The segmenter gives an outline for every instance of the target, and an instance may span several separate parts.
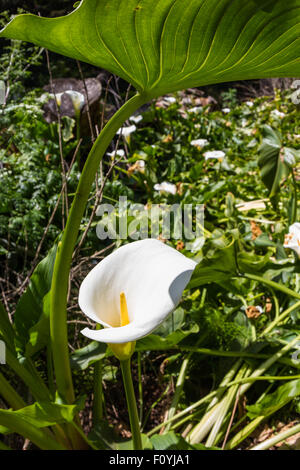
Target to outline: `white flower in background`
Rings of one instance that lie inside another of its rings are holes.
[[[190,143],[191,145],[196,147],[199,148],[203,148],[205,146],[209,145],[209,141],[206,139],[195,139],[197,140],[192,140]]]
[[[222,112],[225,114],[227,114],[231,112],[231,109],[226,107],[222,109]]]
[[[79,292],[79,305],[83,312],[92,320],[105,327],[100,330],[92,330],[87,327],[81,333],[90,339],[115,345],[135,341],[149,334],[158,327],[177,306],[184,290],[190,280],[196,263],[176,250],[155,239],[148,239],[134,242],[121,247],[101,261],[87,276],[81,285]]]
[[[135,172],[144,173],[145,171],[146,164],[144,160],[137,160],[135,163],[128,168],[128,174],[130,175]]]
[[[136,116],[131,116],[129,119],[129,120],[134,122],[136,124],[143,120],[143,116],[142,115],[138,115]]]
[[[154,187],[155,190],[160,192],[161,193],[169,193],[174,195],[178,192],[177,191],[176,185],[168,182],[163,182],[159,184],[155,184]]]
[[[271,115],[274,117],[276,117],[280,119],[284,118],[286,115],[285,113],[278,111],[280,110],[275,109],[271,111]]]
[[[117,157],[115,156],[124,157],[125,155],[125,151],[123,149],[119,149],[116,151],[110,152],[106,152],[108,153],[106,154],[112,158]]]
[[[225,156],[225,152],[221,151],[209,151],[204,153],[205,160],[212,159],[218,159],[220,162]]]
[[[174,104],[176,102],[176,98],[168,96],[163,98],[164,100],[165,101],[170,104]]]
[[[245,104],[249,107],[253,107],[254,105],[255,104],[251,101],[246,101]]]
[[[68,90],[64,92],[66,93],[69,97],[70,96],[73,106],[76,112],[80,112],[83,107],[85,103],[85,98],[83,94],[79,92],[72,90]]]
[[[186,111],[190,113],[194,113],[196,114],[202,112],[203,108],[204,107],[198,106],[191,108]]]
[[[64,94],[68,95],[71,99],[74,109],[76,112],[80,112],[83,107],[85,103],[85,99],[83,94],[79,92],[72,90],[67,90],[65,91],[60,93],[56,93],[54,94],[50,93],[49,95],[51,98],[56,100],[58,106],[60,107],[62,103],[62,97]]]
[[[136,131],[136,129],[137,129],[135,125],[130,125],[132,126],[124,127],[120,128],[117,132],[118,135],[122,134],[123,137],[128,138],[132,133]]]
[[[300,259],[300,223],[295,223],[289,227],[289,233],[285,235],[284,247],[287,248],[294,250],[297,254]]]
[[[142,172],[142,174],[145,170],[146,164],[144,160],[137,160],[136,163],[137,171]]]
[[[63,93],[59,93],[53,94],[54,93],[49,93],[49,96],[51,99],[55,99],[57,104],[60,107],[61,106],[62,98]]]

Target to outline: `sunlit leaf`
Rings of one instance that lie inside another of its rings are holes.
[[[146,92],[149,97],[161,95],[171,91],[213,83],[254,78],[299,76],[300,68],[298,57],[300,6],[300,0],[266,0],[262,2],[245,0],[83,0],[76,9],[67,16],[49,19],[31,15],[19,15],[1,32],[0,36],[32,42],[58,53],[87,62],[116,74],[131,83],[141,92]]]

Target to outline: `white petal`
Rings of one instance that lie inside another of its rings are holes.
[[[105,342],[118,343],[133,341],[148,334],[156,328],[176,307],[196,265],[194,261],[186,257],[176,250],[155,239],[147,239],[128,244],[120,248],[108,256],[93,269],[84,280],[79,290],[79,304],[84,313],[93,320],[109,328],[95,331],[86,329],[82,333],[90,338]],[[120,292],[125,292],[127,302],[130,324],[120,328]]]
[[[206,160],[209,159],[223,159],[225,157],[225,153],[222,151],[209,151],[205,153],[204,152],[204,156]]]
[[[192,140],[190,143],[192,146],[201,147],[201,148],[209,144],[209,141],[206,139],[195,139],[197,140]]]
[[[127,137],[128,136],[132,133],[136,131],[136,126],[134,125],[126,127],[124,127],[120,128],[117,132],[118,135],[122,134],[123,137]]]
[[[143,120],[143,116],[142,115],[138,115],[136,116],[134,115],[130,117],[129,120],[132,121],[137,124],[138,123],[142,120]]]
[[[157,191],[168,193],[175,195],[177,192],[177,190],[176,185],[168,182],[162,182],[162,183],[154,185],[154,189]]]

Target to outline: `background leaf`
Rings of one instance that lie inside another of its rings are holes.
[[[289,168],[290,164],[285,161],[283,148],[282,145],[280,133],[269,126],[265,125],[262,130],[264,138],[261,146],[259,150],[260,156],[258,161],[258,165],[261,170],[261,176],[264,183],[270,191],[270,197],[275,196],[279,190],[282,182],[289,174],[290,170]]]
[[[17,345],[19,349],[23,351],[26,349],[26,353],[31,355],[47,345],[49,337],[49,296],[47,296],[51,287],[52,276],[57,247],[55,245],[50,251],[48,255],[37,266],[32,276],[28,287],[18,303],[14,317],[14,321],[17,337]]]

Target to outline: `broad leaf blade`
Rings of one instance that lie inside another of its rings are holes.
[[[14,318],[14,323],[17,335],[17,345],[21,351],[25,350],[30,356],[42,348],[47,344],[49,337],[49,295],[47,295],[50,291],[57,246],[55,245],[48,254],[38,265],[34,271],[27,289],[18,302]]]
[[[115,73],[134,85],[139,91],[148,93],[149,97],[161,95],[171,91],[212,83],[257,78],[299,75],[300,68],[297,45],[299,46],[300,0],[268,0],[262,2],[245,0],[83,0],[75,11],[67,16],[51,19],[30,15],[19,15],[1,31],[0,36],[32,42],[61,54],[87,62]]]

